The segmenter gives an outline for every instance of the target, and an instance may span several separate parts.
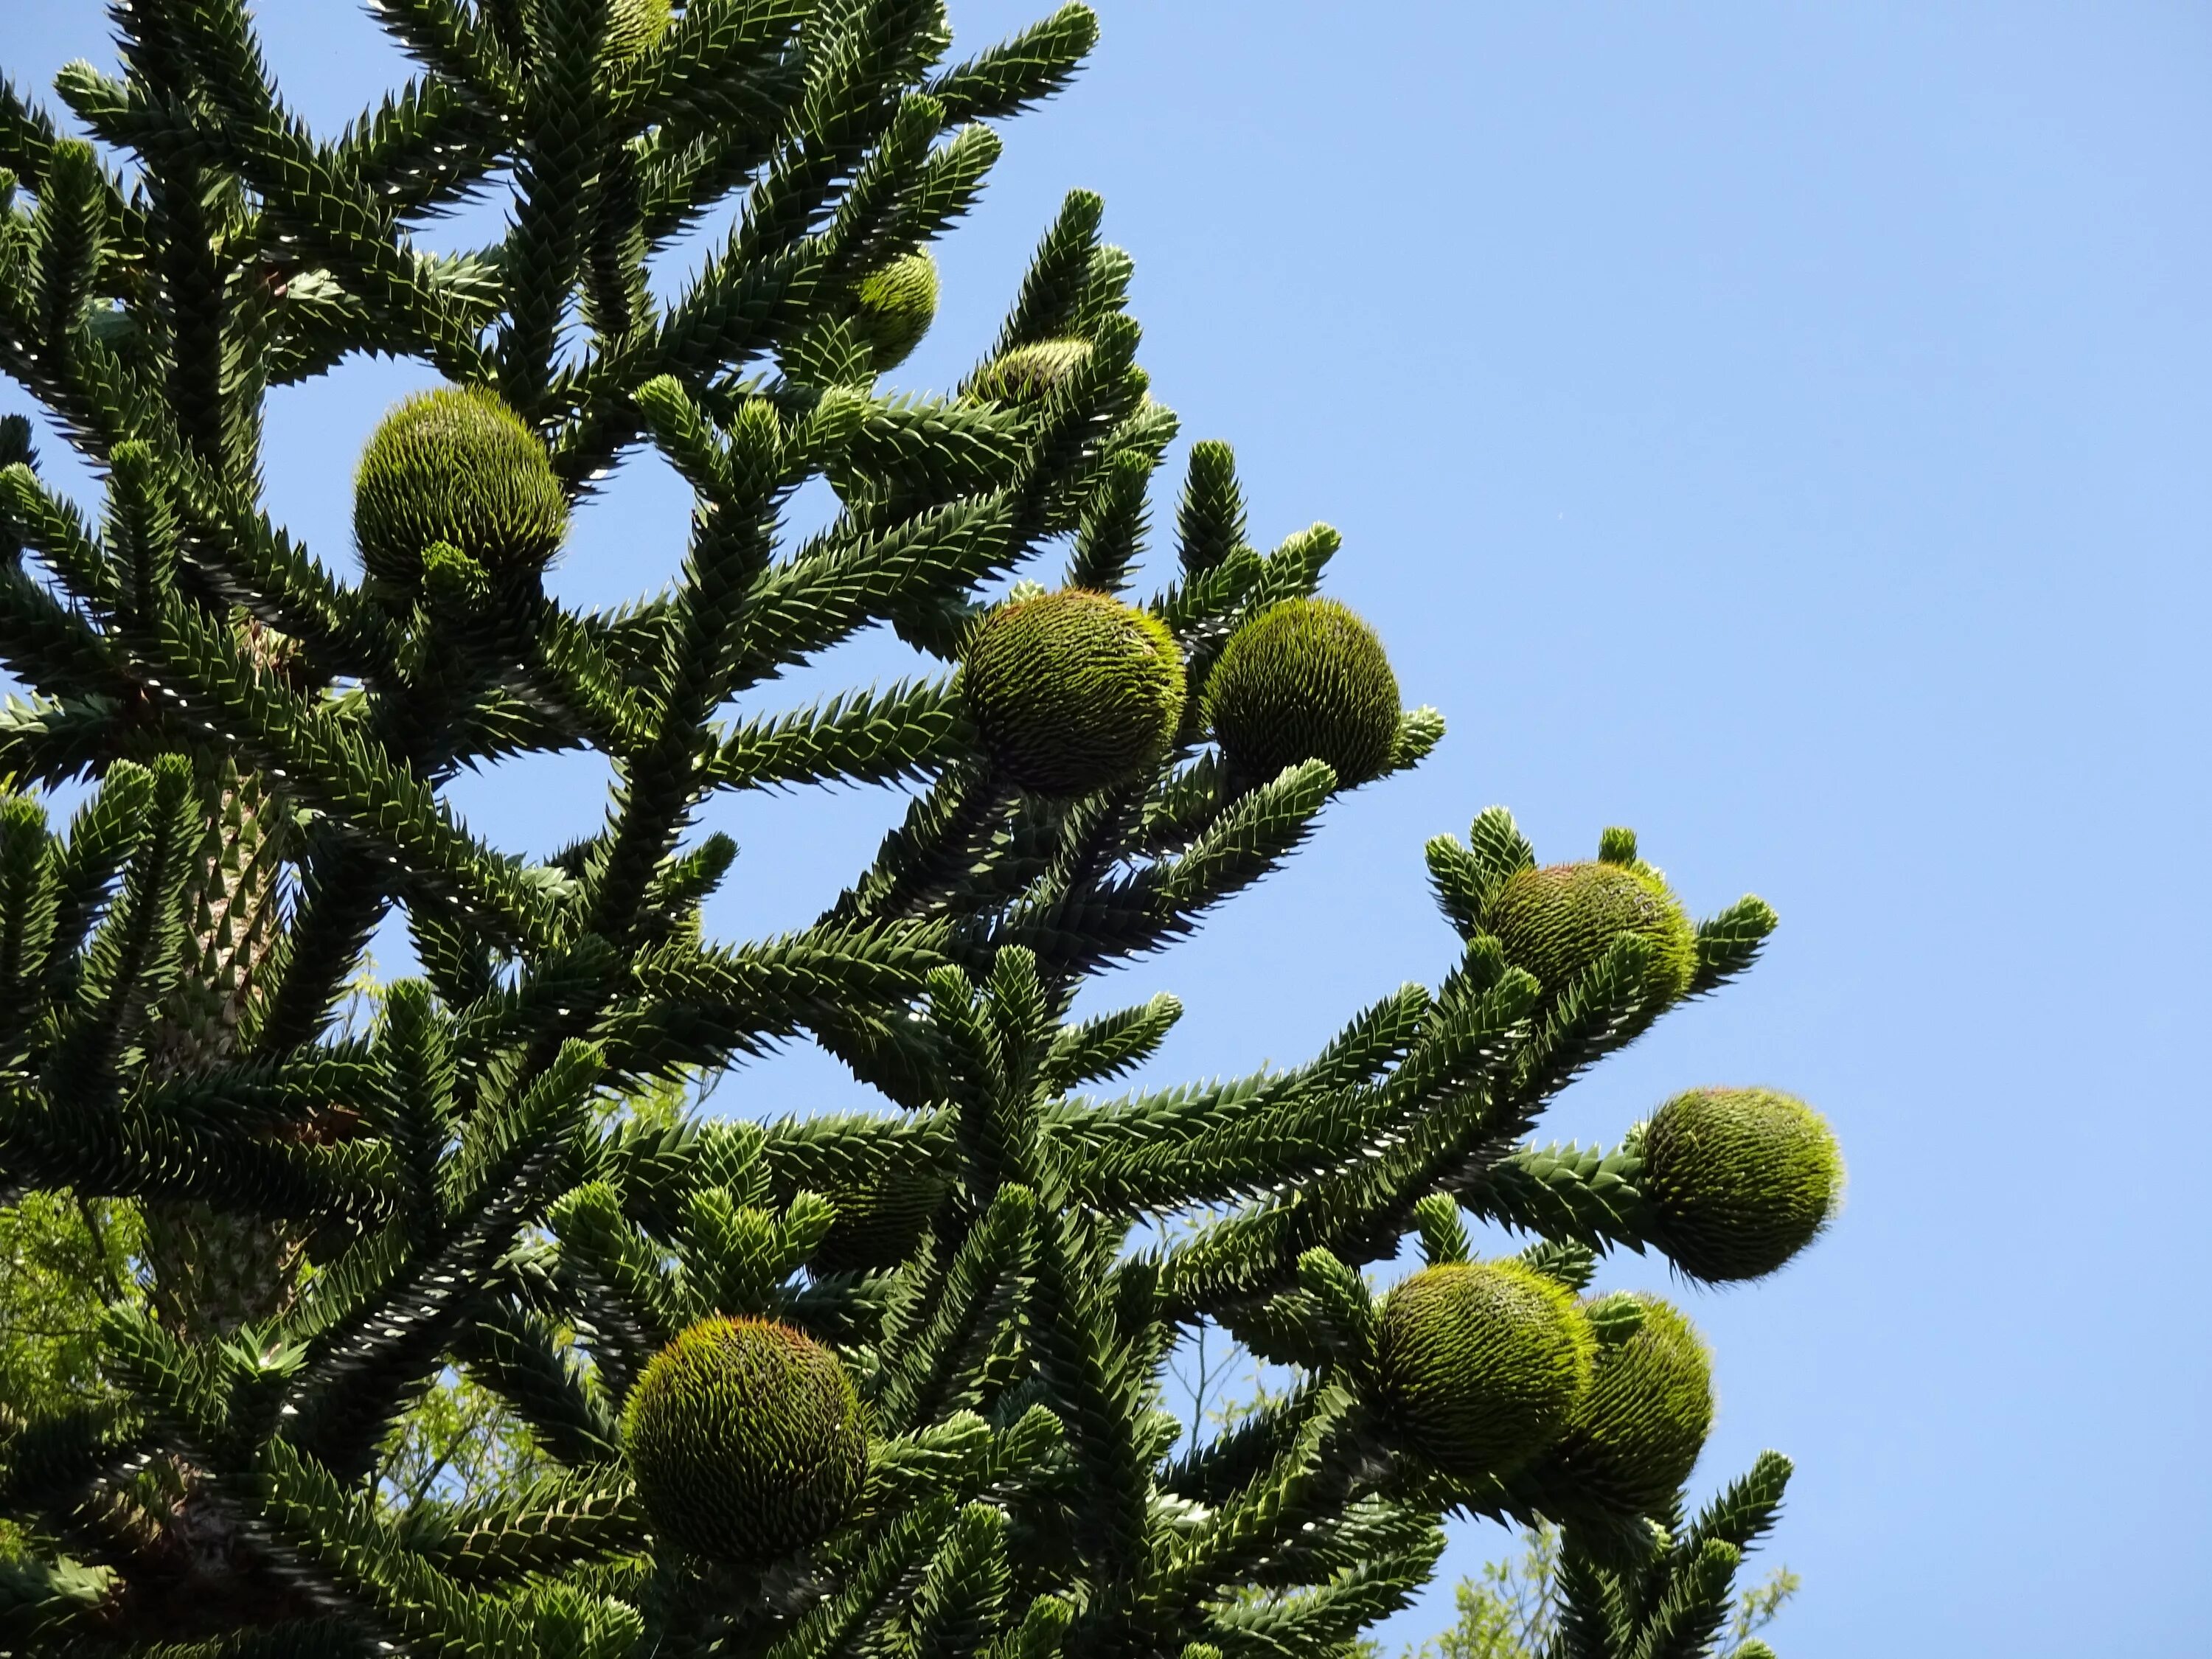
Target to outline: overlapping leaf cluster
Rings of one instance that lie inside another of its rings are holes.
[[[963,396],[884,395],[860,307],[867,281],[960,217],[1000,149],[990,126],[1066,82],[1096,33],[1079,5],[958,64],[939,0],[690,0],[656,37],[608,0],[379,0],[417,76],[344,133],[319,137],[283,102],[241,0],[118,0],[120,74],[72,64],[57,87],[88,141],[0,86],[0,360],[105,480],[97,524],[51,483],[23,421],[0,422],[0,659],[28,692],[1,720],[0,1182],[143,1210],[151,1297],[119,1299],[99,1332],[103,1389],[77,1410],[0,1423],[0,1508],[37,1546],[0,1568],[0,1651],[259,1655],[1334,1654],[1425,1580],[1446,1510],[1531,1515],[1540,1498],[1419,1467],[1371,1420],[1357,1358],[1375,1313],[1358,1273],[1418,1232],[1432,1260],[1464,1254],[1458,1208],[1540,1232],[1534,1263],[1574,1281],[1599,1248],[1646,1240],[1636,1155],[1518,1148],[1549,1097],[1656,1015],[1634,940],[1547,998],[1479,925],[1486,896],[1532,856],[1503,813],[1431,851],[1441,899],[1469,944],[1445,983],[1385,995],[1305,1066],[1198,1088],[1101,1096],[1157,1048],[1181,1011],[1168,999],[1080,1022],[1070,1012],[1087,975],[1172,943],[1300,846],[1340,783],[1319,761],[1233,789],[1200,722],[1205,678],[1240,621],[1315,590],[1337,538],[1321,526],[1257,551],[1225,448],[1197,447],[1176,523],[1178,578],[1148,605],[1176,636],[1190,678],[1183,728],[1147,775],[1079,800],[1026,796],[994,775],[961,708],[956,659],[990,583],[1060,560],[1073,585],[1120,592],[1151,538],[1147,494],[1176,425],[1138,369],[1128,257],[1099,240],[1099,201],[1071,196]],[[571,499],[649,447],[697,494],[682,576],[661,595],[592,613],[434,551],[410,594],[349,586],[266,515],[259,498],[264,397],[363,352],[408,355],[498,394],[541,441]],[[708,1315],[774,1318],[832,1346],[858,1382],[873,1439],[860,1505],[818,1548],[764,1565],[706,1563],[657,1543],[623,1466],[620,1408],[645,1366],[684,1327]],[[709,943],[698,916],[736,849],[686,832],[717,792],[895,780],[921,786],[904,822],[810,928],[751,945]],[[1571,1559],[1571,1654],[1696,1653],[1780,1492],[1778,1462],[1702,1521],[1626,1523]],[[456,1370],[504,1402],[553,1472],[516,1491],[390,1504],[374,1488],[377,1453],[416,1401]],[[885,1097],[881,1114],[655,1127],[607,1106],[805,1033]],[[487,846],[448,807],[441,787],[465,766],[589,745],[618,775],[603,829],[540,865]],[[1178,1336],[1206,1321],[1302,1374],[1300,1387],[1213,1443],[1174,1449],[1159,1378]],[[782,670],[886,621],[945,672],[778,714],[737,712]],[[400,910],[422,961],[366,1036],[331,1030],[371,933]],[[504,240],[462,255],[426,252],[415,233],[476,194],[513,187]],[[1697,993],[1747,966],[1772,918],[1753,902],[1700,931]],[[655,296],[649,264],[734,197],[735,222],[672,299]],[[844,509],[817,535],[781,533],[792,494],[826,475]],[[1383,775],[1416,763],[1443,730],[1431,711],[1405,714]],[[990,366],[1038,346],[1054,374],[997,397]],[[93,781],[65,828],[47,821],[48,788]]]

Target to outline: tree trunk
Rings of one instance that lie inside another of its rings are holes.
[[[148,1039],[149,1077],[156,1084],[234,1060],[280,933],[289,824],[288,807],[261,776],[228,758],[209,768],[201,790],[207,813],[205,836],[185,897],[191,958]],[[157,1564],[153,1574],[137,1576],[117,1613],[117,1630],[165,1638],[253,1626],[295,1599],[254,1566],[229,1509],[189,1463],[173,1459],[149,1473],[141,1495],[159,1507],[150,1523],[159,1536],[142,1558]],[[145,1255],[155,1312],[179,1337],[193,1345],[227,1340],[244,1327],[282,1314],[296,1291],[304,1239],[290,1224],[223,1213],[197,1201],[147,1205]],[[275,665],[274,638],[249,625],[249,641],[265,665]]]

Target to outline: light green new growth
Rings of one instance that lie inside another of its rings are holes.
[[[1377,1376],[1389,1419],[1407,1443],[1433,1463],[1461,1475],[1503,1474],[1518,1467],[1563,1433],[1590,1385],[1596,1340],[1570,1291],[1555,1280],[1512,1261],[1440,1265],[1419,1272],[1394,1289],[1383,1307],[1378,1337]]]
[[[844,1520],[857,1499],[866,1466],[867,1438],[860,1402],[850,1378],[830,1351],[789,1326],[764,1320],[716,1318],[693,1324],[651,1361],[631,1393],[623,1413],[623,1443],[640,1495],[658,1534],[692,1553],[737,1564],[770,1560],[820,1540]]]
[[[671,0],[609,0],[607,28],[609,57],[617,64],[631,64],[640,58],[668,31],[672,15]]]
[[[1023,345],[994,360],[969,381],[967,395],[978,399],[1014,405],[1031,404],[1042,400],[1063,385],[1091,359],[1092,344],[1083,339],[1060,338]]]
[[[921,341],[934,319],[939,302],[939,275],[935,259],[926,249],[899,257],[863,281],[857,292],[856,326],[870,351],[875,371],[884,374],[904,362]]]
[[[1287,768],[1314,758],[1328,763],[1346,787],[1364,783],[1382,773],[1390,758],[1400,721],[1399,687],[1387,655],[1372,629],[1346,606],[1329,599],[1295,599],[1278,603],[1248,622],[1230,639],[1206,684],[1206,720],[1234,775],[1254,784],[1271,779]]]
[[[1841,1200],[1844,1170],[1834,1135],[1820,1115],[1795,1097],[1765,1089],[1698,1089],[1676,1096],[1662,1106],[1642,1131],[1643,1188],[1653,1208],[1655,1240],[1686,1273],[1714,1284],[1755,1279],[1778,1270],[1810,1243],[1829,1222]]]
[[[1009,781],[1039,795],[1075,798],[1129,779],[1161,755],[1180,721],[1184,698],[1182,653],[1172,635],[1156,617],[1102,593],[1067,588],[1058,592],[1015,600],[990,613],[974,630],[963,658],[963,684],[968,710],[995,766]]]

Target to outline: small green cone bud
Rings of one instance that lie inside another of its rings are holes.
[[[1407,1278],[1389,1294],[1380,1317],[1376,1371],[1383,1409],[1396,1436],[1439,1468],[1472,1478],[1509,1472],[1540,1451],[1565,1431],[1591,1382],[1596,1340],[1571,1294],[1559,1283],[1516,1261],[1430,1267]]]
[[[1646,939],[1654,948],[1647,980],[1647,1020],[1687,991],[1697,965],[1696,933],[1685,911],[1662,878],[1644,866],[1598,861],[1521,870],[1506,881],[1491,904],[1484,925],[1501,940],[1507,959],[1537,978],[1548,1007],[1581,975],[1601,962],[1618,938],[1629,933]]]
[[[1620,1293],[1641,1304],[1644,1317],[1625,1340],[1599,1347],[1592,1383],[1565,1433],[1533,1471],[1549,1505],[1569,1513],[1585,1509],[1615,1516],[1648,1515],[1661,1511],[1687,1480],[1703,1449],[1714,1415],[1710,1359],[1702,1339],[1679,1310],[1662,1298],[1644,1293]]]
[[[356,474],[354,520],[356,538],[368,575],[401,592],[413,593],[419,587],[425,550],[433,543],[446,543],[471,558],[494,576],[542,567],[557,550],[566,532],[568,507],[544,449],[519,417],[491,392],[477,387],[447,387],[410,398],[388,414],[368,441]]]
[[[1791,1096],[1763,1089],[1704,1089],[1680,1094],[1661,1107],[1642,1133],[1643,1188],[1654,1212],[1653,1238],[1684,1273],[1710,1283],[1758,1279],[1781,1267],[1826,1227],[1840,1198],[1844,1170],[1835,1136],[1817,1112]]]
[[[1244,623],[1229,640],[1206,686],[1208,721],[1234,777],[1250,785],[1269,781],[1285,769],[1315,758],[1328,763],[1344,787],[1354,787],[1377,775],[1389,762],[1401,716],[1399,684],[1374,630],[1348,608],[1330,599],[1299,599],[1279,602]]]
[[[936,261],[923,249],[902,257],[863,281],[859,287],[854,325],[867,346],[877,373],[884,373],[903,362],[918,345],[935,319],[940,293]]]
[[[1157,760],[1178,729],[1185,695],[1181,651],[1164,624],[1150,614],[1095,591],[1068,589],[1010,602],[983,618],[970,635],[962,673],[967,707],[994,765],[1024,790],[1046,796],[1078,797],[1132,777]]]
[[[650,1362],[629,1395],[623,1414],[624,1441],[640,1498],[658,1535],[691,1553],[738,1564],[769,1561],[818,1541],[842,1523],[859,1497],[866,1465],[867,1437],[860,1405],[852,1381],[831,1352],[794,1328],[766,1320],[716,1318],[690,1326]]]
[[[969,386],[967,395],[974,398],[1011,404],[1035,404],[1050,396],[1087,362],[1092,349],[1088,341],[1065,337],[1016,348],[986,366]]]

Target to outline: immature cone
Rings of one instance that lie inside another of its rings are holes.
[[[1275,604],[1243,624],[1230,639],[1206,684],[1208,721],[1233,774],[1255,784],[1272,779],[1285,769],[1313,759],[1325,760],[1346,787],[1370,781],[1387,766],[1396,738],[1400,714],[1400,687],[1375,631],[1348,608],[1331,599],[1295,599]]]
[[[857,1500],[866,1468],[867,1441],[859,1400],[851,1380],[831,1352],[791,1327],[764,1320],[716,1318],[690,1326],[652,1360],[631,1393],[623,1414],[624,1440],[641,1499],[658,1535],[695,1554],[741,1565],[772,1560],[819,1540],[838,1527]]]
[[[947,1193],[946,1182],[933,1170],[916,1169],[880,1170],[863,1184],[826,1191],[836,1210],[836,1219],[809,1264],[820,1273],[881,1271],[898,1267],[910,1257]]]
[[[1793,1096],[1761,1089],[1702,1089],[1680,1094],[1660,1108],[1642,1132],[1643,1188],[1653,1208],[1653,1238],[1684,1273],[1711,1283],[1751,1279],[1778,1270],[1815,1237],[1831,1218],[1842,1191],[1843,1164],[1835,1136],[1817,1113]]]
[[[402,592],[412,592],[420,584],[424,550],[434,542],[447,543],[495,574],[542,567],[557,550],[567,531],[568,504],[544,449],[517,416],[493,393],[480,387],[447,387],[410,398],[388,414],[368,441],[356,475],[354,519],[356,538],[368,574]]]
[[[1663,880],[1644,866],[1598,861],[1522,870],[1507,879],[1490,906],[1484,925],[1501,940],[1507,959],[1537,978],[1547,1004],[1555,1001],[1575,980],[1601,962],[1622,936],[1641,937],[1653,947],[1645,980],[1647,1018],[1686,993],[1698,964],[1694,927]]]
[[[1647,1515],[1661,1511],[1689,1478],[1711,1425],[1713,1405],[1709,1356],[1701,1338],[1679,1311],[1662,1298],[1644,1293],[1620,1293],[1641,1305],[1643,1319],[1632,1335],[1598,1350],[1592,1383],[1565,1434],[1534,1472],[1560,1508],[1590,1509],[1616,1516]]]
[[[939,272],[933,258],[925,249],[903,256],[864,280],[859,287],[854,325],[869,348],[873,366],[878,373],[886,372],[908,359],[934,320],[939,296]]]
[[[1564,1431],[1591,1382],[1596,1339],[1571,1293],[1562,1285],[1515,1261],[1443,1264],[1416,1273],[1389,1293],[1381,1316],[1377,1352],[1379,1388],[1385,1412],[1398,1437],[1439,1468],[1469,1477],[1507,1473],[1541,1450]]]
[[[1088,341],[1078,338],[1058,338],[1013,349],[985,367],[968,386],[968,397],[1012,404],[1041,402],[1064,384],[1088,361],[1092,348]]]
[[[1125,780],[1150,765],[1170,743],[1181,719],[1185,691],[1181,651],[1160,620],[1099,592],[1066,589],[1007,604],[985,618],[970,635],[962,675],[967,707],[994,763],[1005,776],[1025,790],[1045,796],[1076,797]]]

